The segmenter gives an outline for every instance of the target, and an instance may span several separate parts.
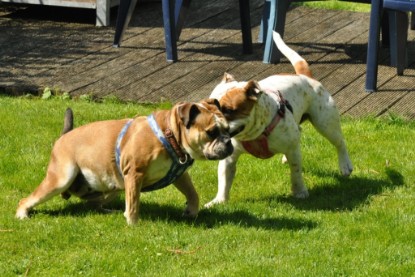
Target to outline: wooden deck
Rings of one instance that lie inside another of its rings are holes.
[[[224,0],[193,1],[179,44],[179,62],[170,64],[165,61],[161,8],[160,2],[145,2],[138,5],[129,27],[123,39],[122,48],[117,49],[112,47],[116,14],[114,9],[110,27],[95,28],[94,24],[95,14],[87,10],[79,10],[48,7],[31,7],[27,8],[5,5],[0,5],[0,93],[17,95],[29,92],[37,92],[49,87],[75,95],[93,94],[99,97],[114,95],[122,99],[143,102],[198,100],[208,96],[225,71],[231,73],[241,80],[260,79],[275,73],[292,72],[292,68],[285,58],[277,65],[262,64],[262,46],[255,42],[253,55],[242,55],[239,16],[237,1]],[[290,10],[287,17],[285,41],[309,61],[315,77],[323,83],[335,97],[341,113],[357,117],[368,115],[378,116],[391,112],[411,119],[415,119],[415,32],[410,32],[410,65],[403,76],[396,76],[396,69],[388,66],[388,52],[383,49],[378,78],[379,93],[367,94],[364,89],[366,49],[369,20],[369,14],[352,12],[325,10],[297,7]],[[251,0],[251,17],[253,38],[257,37],[263,0]]]

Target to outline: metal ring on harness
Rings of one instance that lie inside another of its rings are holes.
[[[188,155],[185,155],[184,157],[184,161],[182,161],[182,158],[180,158],[178,159],[179,163],[183,165],[187,163],[188,161]]]

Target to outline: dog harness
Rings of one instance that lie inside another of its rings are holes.
[[[125,134],[133,121],[132,119],[129,119],[122,129],[117,138],[115,151],[115,155],[116,165],[121,176],[122,176],[122,174],[120,162],[121,149],[120,148],[122,140]]]
[[[151,191],[161,189],[169,185],[175,181],[192,165],[194,160],[187,154],[183,153],[174,136],[172,131],[168,128],[166,129],[164,133],[162,131],[155,120],[154,116],[152,114],[147,117],[147,119],[152,130],[155,135],[163,145],[167,151],[173,162],[166,176],[161,179],[155,183],[140,190],[143,192]],[[132,121],[133,120],[129,120],[125,125],[121,131],[117,139],[115,155],[116,157],[116,163],[120,174],[122,174],[120,163],[120,145],[122,140]]]
[[[268,141],[269,136],[273,130],[277,125],[281,119],[285,117],[286,107],[293,113],[292,107],[287,100],[284,99],[280,91],[277,92],[271,92],[279,97],[280,106],[276,113],[271,122],[265,129],[258,138],[254,139],[255,140],[243,141],[241,142],[245,150],[257,158],[266,159],[271,157],[275,154],[269,150]]]

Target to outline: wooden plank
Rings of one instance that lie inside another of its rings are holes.
[[[89,93],[98,93],[105,92],[100,89],[96,90],[92,88],[98,83],[107,80],[119,86],[125,83],[131,82],[136,79],[147,75],[161,67],[164,67],[166,63],[165,59],[163,42],[162,37],[162,29],[158,28],[154,28],[149,31],[149,36],[144,36],[138,37],[134,40],[130,40],[129,43],[133,43],[138,40],[144,42],[150,38],[154,47],[150,48],[136,48],[135,52],[130,49],[124,48],[117,49],[113,48],[108,48],[93,55],[98,58],[89,69],[81,74],[75,72],[69,79],[65,77],[65,73],[61,72],[55,81],[59,87],[64,87],[67,92],[76,92],[76,94]],[[110,56],[116,52],[116,58],[110,59],[105,58],[105,54]],[[94,57],[89,57],[83,61],[86,62]],[[144,43],[136,43],[139,45],[147,45]],[[110,88],[106,85],[105,89]],[[154,62],[149,63],[150,60]]]
[[[137,58],[136,54],[130,53],[128,51],[125,55],[118,57],[115,62],[109,61],[108,64],[104,63],[88,71],[83,81],[78,82],[74,82],[74,86],[68,86],[60,82],[58,86],[64,86],[70,90],[68,91],[76,92],[78,94],[88,92],[99,92],[103,89],[107,89],[111,92],[117,91],[115,85],[123,87],[131,81],[143,75],[132,76],[134,75],[138,69],[133,68],[125,73],[124,69],[137,65],[138,68],[142,68],[139,64],[144,60],[147,54],[147,58],[149,58],[160,53],[158,50],[154,55],[149,55],[149,51],[141,53],[141,58]],[[143,36],[138,37],[137,35],[130,36],[128,40],[124,40],[122,49],[135,47],[131,51],[142,51],[141,48],[149,50],[145,45],[153,45],[156,40],[159,44],[156,48],[164,53],[164,33],[162,29],[157,28],[148,32],[153,32],[153,34],[148,33]],[[145,67],[147,72],[144,76],[150,75],[164,66],[153,65],[150,61],[151,66],[151,70],[147,71],[149,67]],[[209,31],[197,27],[197,34],[194,36],[199,37]],[[212,23],[222,22],[224,25],[229,19],[223,16],[223,20],[212,21]],[[183,54],[179,52],[179,58],[187,56],[189,53]],[[98,77],[93,81],[92,79],[88,79],[88,75],[92,78]],[[103,72],[108,78],[98,72]],[[124,88],[122,88],[122,93],[126,92]],[[157,36],[157,40],[153,39]],[[238,13],[234,12],[235,16]],[[126,78],[126,81],[121,81]],[[154,38],[150,40],[149,38]]]
[[[165,99],[165,93],[162,91],[172,91],[161,87],[164,85],[169,86],[171,82],[175,81],[192,72],[206,65],[216,59],[220,55],[226,55],[226,51],[220,48],[216,55],[213,50],[212,57],[208,57],[206,49],[215,49],[215,45],[224,43],[223,39],[232,35],[239,33],[239,18],[235,18],[239,15],[237,11],[232,11],[228,16],[221,19],[210,18],[211,23],[215,25],[221,23],[221,29],[212,29],[196,28],[192,33],[194,39],[179,46],[179,62],[173,65],[159,66],[159,63],[148,65],[144,62],[146,68],[152,68],[143,78],[135,78],[136,82],[124,84],[122,87],[115,87],[114,84],[120,84],[119,79],[131,74],[127,72],[135,72],[137,68],[141,67],[141,63],[136,65],[126,71],[122,71],[99,81],[84,88],[85,91],[92,91],[111,88],[111,91],[122,91],[124,95],[130,95],[122,97],[127,99],[134,96],[138,101],[148,102],[149,101],[160,101],[160,99]],[[235,43],[238,47],[231,47],[230,53],[235,52],[241,44],[241,37]],[[137,87],[145,87],[147,92],[141,95],[137,95]],[[235,19],[229,21],[229,17],[233,14]],[[192,51],[191,52],[184,50],[189,47]],[[255,12],[259,15],[259,9]],[[168,96],[172,98],[171,92]],[[160,75],[165,77],[160,79]],[[200,58],[201,62],[197,62]],[[210,24],[206,22],[203,24]]]
[[[396,68],[389,66],[389,56],[388,49],[381,49],[380,54],[378,70],[378,92],[370,94],[363,92],[365,77],[365,64],[363,64],[361,70],[359,70],[362,74],[351,86],[347,87],[338,94],[335,95],[335,98],[342,110],[341,112],[356,117],[371,115],[374,116],[380,116],[390,111],[399,111],[399,114],[409,117],[411,116],[412,112],[409,108],[411,105],[407,107],[408,112],[406,113],[399,107],[403,105],[403,100],[409,92],[415,91],[415,82],[412,76],[415,76],[414,69],[410,68],[406,69],[406,76],[396,76]],[[357,89],[356,83],[360,85]]]
[[[287,64],[286,65],[286,71],[280,69],[276,69],[276,65],[266,65],[262,64],[258,65],[257,63],[262,61],[263,49],[261,46],[258,52],[258,47],[255,47],[256,53],[255,58],[255,62],[241,63],[237,66],[230,69],[224,69],[235,76],[237,80],[246,80],[255,79],[259,80],[277,72],[292,72],[292,66]],[[318,10],[296,8],[291,10],[287,13],[286,24],[286,32],[285,39],[290,36],[286,34],[293,25],[290,23],[296,22],[295,27],[302,24],[296,21],[304,17],[306,15],[312,17],[316,14],[312,14]],[[259,26],[253,27],[253,37],[257,37],[259,30]],[[219,81],[223,73],[223,72],[219,72],[218,75]],[[314,21],[309,23],[313,27]]]
[[[0,2],[8,3],[21,4],[25,4],[46,5],[55,6],[70,7],[82,8],[95,9],[96,7],[96,0],[0,0]]]
[[[237,47],[231,47],[226,50],[222,48],[220,52],[222,56],[216,54],[214,49],[218,44],[222,45],[228,43],[228,39],[224,38],[219,42],[217,36],[214,43],[195,43],[193,50],[199,49],[212,49],[212,54],[210,55],[203,51],[202,52],[188,53],[181,58],[180,62],[172,64],[166,67],[161,68],[149,75],[123,88],[124,93],[131,94],[137,93],[136,87],[145,87],[148,93],[134,96],[141,102],[156,101],[160,101],[160,99],[170,99],[176,102],[183,94],[187,94],[192,87],[196,89],[200,84],[200,80],[208,77],[210,72],[209,68],[211,64],[223,66],[225,64],[239,64],[238,59],[228,59],[227,55],[235,55],[232,53],[238,53],[242,57]],[[229,31],[231,40],[238,45],[241,45],[239,34],[234,31]],[[212,32],[221,32],[222,37],[225,33],[214,29]],[[204,36],[200,37],[203,41],[203,37],[210,36],[211,32]],[[188,42],[190,47],[193,42]],[[189,80],[192,80],[189,85]]]
[[[324,12],[319,9],[311,9],[311,13],[308,13],[306,17],[298,17],[290,23],[286,24],[291,28],[287,28],[284,35],[284,39],[289,39],[295,43],[307,41],[313,41],[315,32],[314,29],[318,28],[320,32],[325,30],[323,27],[329,28],[336,20],[336,18],[342,14],[341,12],[332,10],[324,10]],[[290,13],[288,13],[286,18],[290,18]]]
[[[261,79],[275,73],[293,72],[292,66],[284,59],[277,65],[262,64],[263,46],[255,42],[253,55],[241,55],[241,41],[239,11],[236,2],[228,0],[194,1],[179,44],[179,62],[172,64],[165,63],[164,40],[160,3],[139,3],[123,41],[123,47],[119,49],[111,48],[114,28],[94,28],[92,23],[71,23],[48,20],[36,20],[34,15],[12,18],[0,7],[0,91],[10,91],[20,93],[27,88],[57,87],[74,95],[92,93],[100,97],[111,94],[123,99],[143,102],[167,100],[172,102],[182,100],[199,100],[208,96],[216,84],[221,80],[224,71],[232,72],[238,80]],[[388,49],[382,49],[379,71],[379,93],[368,94],[364,92],[368,14],[340,11],[327,11],[300,7],[289,9],[284,40],[308,60],[315,75],[332,93],[342,114],[361,116],[372,114],[380,116],[393,112],[410,118],[414,117],[415,33],[409,32],[409,51],[411,64],[402,76],[396,76],[396,69],[389,66]],[[253,33],[254,41],[258,33],[263,0],[251,0]]]
[[[412,86],[412,92],[409,92],[392,106],[389,110],[388,112],[389,112],[396,115],[401,116],[407,119],[415,120],[415,104],[414,106],[415,100],[415,93],[413,93],[414,89]]]

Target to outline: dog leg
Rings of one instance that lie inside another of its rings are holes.
[[[291,178],[291,182],[292,186],[291,187],[292,193],[294,197],[303,199],[309,197],[308,191],[304,183],[302,172],[302,160],[300,148],[300,144],[296,144],[298,145],[292,147],[289,151],[285,153],[288,162],[290,167]]]
[[[199,209],[199,197],[194,187],[190,177],[188,173],[186,172],[175,181],[174,186],[181,192],[185,195],[187,201],[187,205],[185,210],[184,211],[183,215],[187,217],[196,217],[198,213]]]
[[[337,151],[338,157],[338,162],[341,173],[344,176],[349,176],[353,170],[353,166],[349,156],[344,138],[342,132],[340,122],[340,118],[338,112],[336,108],[332,106],[328,106],[324,111],[324,113],[316,116],[311,115],[310,121],[320,134],[322,134],[331,144],[335,146]]]
[[[49,164],[47,173],[45,178],[37,188],[26,198],[21,199],[18,206],[16,213],[16,218],[21,219],[27,218],[30,210],[34,207],[67,190],[73,181],[79,170],[77,169],[75,165],[66,164],[65,166],[59,164],[59,162],[55,160],[54,162]]]
[[[213,200],[203,206],[206,208],[209,208],[215,205],[224,203],[228,201],[230,197],[229,195],[231,188],[236,172],[236,167],[237,161],[241,153],[235,146],[234,154],[223,160],[220,160],[218,166],[218,191],[216,196]]]
[[[125,191],[125,209],[124,216],[127,220],[127,224],[132,225],[136,224],[138,220],[139,215],[139,211],[140,193],[142,185],[143,178],[143,174],[138,172],[131,172],[124,175]]]

